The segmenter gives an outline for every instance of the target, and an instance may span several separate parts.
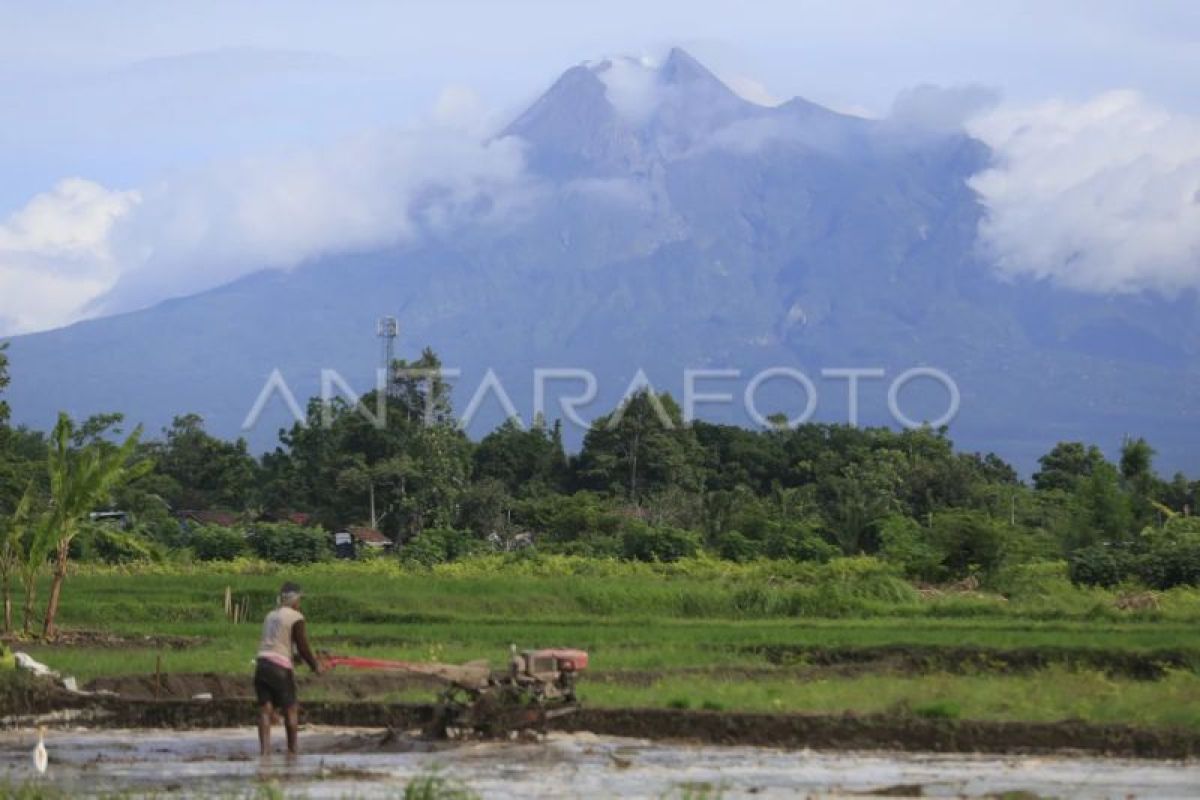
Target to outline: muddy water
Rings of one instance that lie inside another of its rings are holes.
[[[343,728],[311,728],[301,735],[305,753],[293,762],[278,754],[265,763],[257,757],[253,731],[247,728],[181,732],[136,730],[51,731],[46,739],[51,764],[45,777],[35,778],[29,757],[36,737],[29,731],[0,732],[0,781],[14,786],[30,781],[54,784],[77,796],[117,791],[130,793],[239,794],[270,784],[306,797],[398,797],[409,780],[434,768],[484,797],[658,797],[719,790],[723,797],[771,797],[859,795],[901,786],[920,786],[925,796],[976,796],[1021,790],[1044,796],[1071,798],[1200,798],[1200,763],[1057,757],[1012,757],[788,751],[765,748],[692,746],[580,734],[552,734],[542,742],[438,745],[403,739],[380,749],[378,732]]]

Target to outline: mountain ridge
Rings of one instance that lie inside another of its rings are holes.
[[[1150,437],[1169,468],[1197,468],[1200,323],[1195,292],[1177,297],[1087,295],[1031,280],[1001,280],[977,247],[976,232],[985,210],[966,180],[990,162],[990,151],[964,133],[924,132],[832,112],[798,98],[773,108],[744,101],[684,51],[676,50],[658,68],[613,60],[570,68],[498,135],[524,139],[529,173],[539,182],[538,201],[499,221],[479,218],[407,245],[315,259],[288,272],[260,272],[223,287],[144,310],[13,339],[13,418],[42,425],[59,406],[78,414],[116,410],[154,427],[185,411],[201,411],[216,434],[234,435],[272,369],[281,369],[302,401],[316,392],[320,368],[337,368],[362,392],[371,387],[379,349],[372,337],[376,317],[399,314],[404,355],[428,344],[465,373],[455,399],[462,409],[488,367],[497,368],[528,420],[530,374],[535,367],[578,366],[594,370],[601,386],[593,417],[619,398],[640,366],[662,388],[679,395],[684,368],[738,368],[749,377],[773,365],[801,369],[817,381],[823,400],[818,419],[846,417],[844,381],[820,381],[820,368],[884,368],[889,380],[914,366],[937,366],[952,375],[962,391],[962,410],[950,433],[969,448],[998,451],[1026,470],[1059,439],[1085,438],[1114,450],[1125,433]],[[247,434],[256,448],[267,449],[287,416],[278,402],[265,426]],[[935,417],[946,403],[935,387],[915,385],[904,395]],[[862,404],[865,423],[890,422],[883,391],[874,385]],[[804,399],[775,385],[763,401],[794,409]],[[499,421],[494,403],[479,426]],[[747,424],[742,413],[715,418]]]

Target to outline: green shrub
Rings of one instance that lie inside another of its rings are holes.
[[[941,556],[941,563],[945,578],[960,578],[976,572],[990,574],[996,571],[1001,565],[1010,536],[1006,525],[995,520],[980,512],[970,511],[954,511],[935,514],[931,532],[931,541]]]
[[[406,564],[430,567],[436,564],[452,562],[473,555],[482,551],[484,544],[469,533],[448,528],[436,528],[423,531],[404,544],[400,552],[400,560]]]
[[[616,535],[621,525],[621,517],[597,494],[585,490],[571,495],[550,494],[520,503],[515,514],[517,522],[534,530],[543,531],[552,542],[568,542],[596,537],[606,537]]]
[[[813,526],[801,524],[775,526],[767,534],[763,549],[769,558],[824,563],[840,555],[840,548],[826,541]]]
[[[330,537],[321,529],[304,527],[288,523],[257,524],[248,541],[252,549],[259,557],[272,562],[284,564],[308,564],[332,558],[332,545]]]
[[[1014,600],[1036,599],[1057,597],[1077,591],[1070,581],[1067,561],[1059,560],[1046,560],[1010,565],[1001,570],[989,584],[989,588],[999,592]]]
[[[1136,572],[1141,581],[1151,588],[1163,590],[1179,586],[1189,586],[1200,585],[1200,542],[1184,541],[1178,543],[1162,544],[1136,559]]]
[[[718,537],[716,544],[717,553],[722,559],[740,563],[751,561],[761,555],[761,548],[759,543],[746,537],[737,531],[730,531]]]
[[[622,546],[621,539],[615,536],[605,535],[590,535],[583,538],[567,542],[557,543],[551,543],[546,550],[557,554],[590,558],[619,558],[622,553]]]
[[[198,559],[205,561],[230,561],[246,554],[249,548],[245,537],[241,531],[220,526],[202,526],[194,529],[191,535],[190,544]]]
[[[639,561],[668,563],[696,555],[700,548],[700,537],[693,532],[667,527],[652,527],[639,522],[628,524],[622,536],[622,552],[625,558]]]
[[[1134,570],[1134,560],[1127,551],[1102,545],[1094,545],[1077,550],[1070,558],[1068,564],[1068,573],[1073,584],[1085,586],[1098,586],[1110,588],[1130,578]]]
[[[879,535],[881,547],[879,555],[888,562],[895,565],[909,578],[933,582],[941,580],[946,576],[943,564],[944,553],[933,544],[928,533],[914,519],[899,515],[891,515],[883,520],[879,527]]]

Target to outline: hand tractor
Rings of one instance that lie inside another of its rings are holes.
[[[513,645],[507,670],[492,670],[486,660],[459,665],[430,662],[396,661],[324,654],[323,661],[329,667],[345,666],[352,668],[431,676],[447,685],[439,695],[426,734],[440,739],[470,734],[491,738],[526,729],[544,730],[547,720],[574,713],[579,707],[575,691],[576,676],[588,666],[588,652],[576,649],[548,649],[517,651]]]

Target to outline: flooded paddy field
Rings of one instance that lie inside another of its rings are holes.
[[[409,782],[434,773],[483,797],[725,797],[866,796],[1124,798],[1192,798],[1200,796],[1200,762],[1061,756],[1019,756],[878,752],[833,752],[738,746],[710,746],[555,731],[537,741],[432,743],[405,736],[382,737],[378,729],[310,726],[302,733],[303,754],[293,760],[278,752],[265,761],[259,758],[253,729],[246,727],[191,731],[108,729],[55,730],[46,735],[51,764],[45,776],[35,777],[28,757],[36,736],[30,728],[0,733],[0,780],[11,787],[29,783],[72,796],[94,796],[117,792],[135,795],[243,796],[268,789],[315,798],[402,796]]]

